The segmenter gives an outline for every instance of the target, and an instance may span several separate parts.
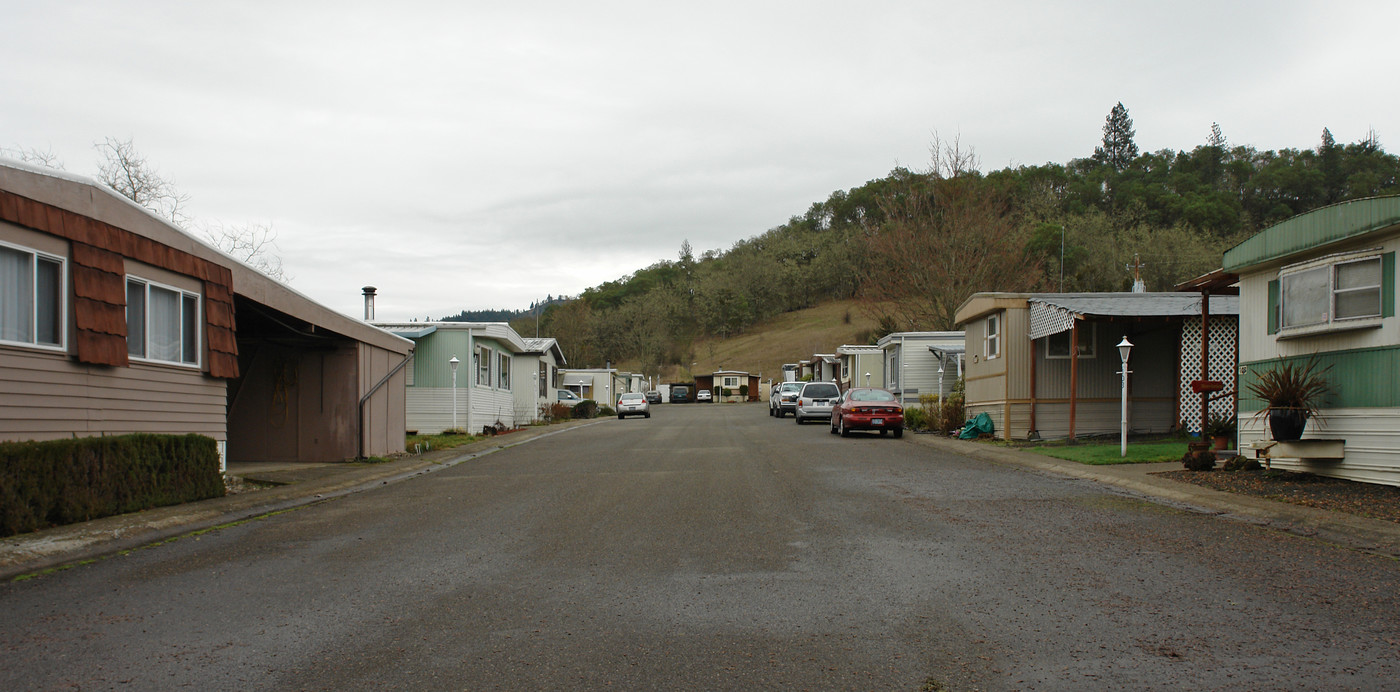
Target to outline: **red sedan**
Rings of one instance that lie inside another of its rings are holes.
[[[882,436],[888,431],[892,431],[894,438],[902,437],[904,425],[903,409],[893,394],[886,390],[875,388],[852,388],[843,394],[837,405],[833,408],[831,416],[831,433],[846,436],[853,430],[878,430]]]

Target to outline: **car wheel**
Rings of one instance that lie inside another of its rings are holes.
[[[894,438],[898,439],[902,438],[903,432],[903,428],[902,427],[898,428],[895,428],[892,433]]]
[[[802,423],[802,418],[798,412],[794,412],[793,417],[794,415],[794,422],[799,425],[803,424]]]
[[[650,417],[650,413],[649,412],[643,415],[647,419],[651,418]]]
[[[838,419],[839,433],[842,437],[850,437],[850,432],[844,424],[844,418]]]

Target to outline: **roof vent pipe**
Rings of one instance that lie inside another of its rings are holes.
[[[374,302],[377,289],[372,286],[367,286],[362,288],[364,299],[364,320],[367,322],[375,320],[375,311]]]

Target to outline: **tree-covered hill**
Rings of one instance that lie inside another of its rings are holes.
[[[975,154],[954,142],[933,141],[927,170],[894,169],[888,176],[835,192],[786,223],[721,251],[694,256],[687,242],[674,260],[665,260],[545,309],[540,332],[557,338],[572,366],[600,366],[606,361],[629,363],[648,373],[670,364],[690,364],[697,337],[733,337],[758,321],[833,299],[857,298],[880,326],[880,331],[951,329],[954,309],[973,292],[997,290],[1126,291],[1133,278],[1126,266],[1137,263],[1149,290],[1160,291],[1219,266],[1222,252],[1260,229],[1316,207],[1350,199],[1400,193],[1400,159],[1384,151],[1374,134],[1352,144],[1338,144],[1325,128],[1316,147],[1267,151],[1231,144],[1214,124],[1205,142],[1191,149],[1138,153],[1128,110],[1118,103],[1106,118],[1103,140],[1086,159],[981,172]]]

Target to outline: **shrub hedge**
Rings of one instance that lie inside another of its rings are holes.
[[[137,434],[120,436],[82,438],[37,442],[0,442],[0,537],[154,507],[223,496],[225,492],[215,440],[199,435],[167,435]]]

